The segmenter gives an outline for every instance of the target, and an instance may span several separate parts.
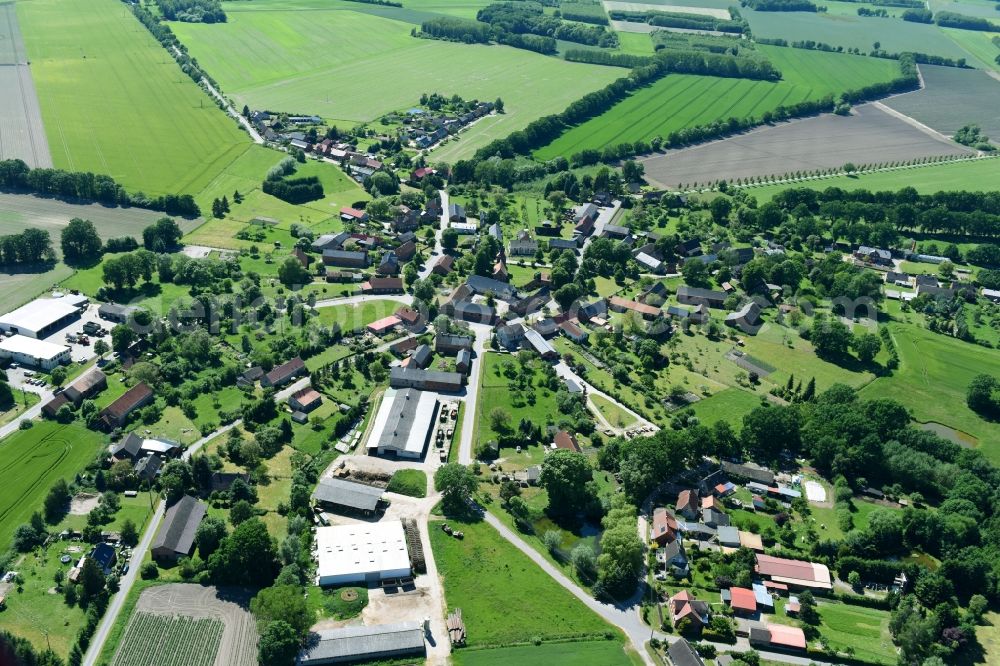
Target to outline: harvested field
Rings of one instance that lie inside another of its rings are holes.
[[[161,641],[180,651],[185,649],[192,660],[174,663],[197,664],[207,666],[257,666],[257,635],[255,620],[248,610],[251,593],[231,588],[205,587],[193,584],[170,584],[146,589],[140,597],[113,662],[114,666],[149,665],[164,663],[156,658],[162,655],[154,650],[146,651],[146,660],[132,660],[136,644],[146,645],[150,634],[158,633]],[[189,646],[200,640],[201,651],[192,650]],[[210,654],[215,658],[210,660],[203,658]]]
[[[39,104],[13,3],[0,3],[0,159],[20,158],[33,167],[52,167],[52,160],[44,130]]]
[[[35,298],[69,277],[73,274],[73,270],[64,264],[59,263],[47,270],[43,267],[39,268],[37,272],[28,272],[8,273],[0,271],[0,312],[8,312]]]
[[[849,162],[861,164],[913,159],[918,157],[966,154],[973,151],[928,133],[869,104],[855,107],[853,114],[845,117],[829,114],[763,128],[727,139],[689,148],[669,151],[644,161],[647,179],[664,186],[707,182],[724,179],[729,181],[754,176],[774,175],[840,167]]]
[[[59,232],[74,218],[87,219],[94,223],[99,235],[104,239],[129,235],[141,240],[142,229],[164,217],[164,213],[138,208],[109,207],[98,204],[69,203],[60,200],[24,194],[0,193],[0,235],[18,232],[27,227],[38,228],[49,232],[55,247],[59,247]],[[175,218],[181,229],[187,233],[198,227],[203,220]]]
[[[965,124],[977,124],[995,143],[1000,142],[1000,115],[996,112],[1000,105],[1000,82],[982,71],[938,66],[920,65],[920,70],[925,82],[925,89],[893,97],[883,102],[888,106],[942,133],[951,136]]]

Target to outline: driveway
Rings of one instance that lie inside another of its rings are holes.
[[[488,326],[479,324],[470,324],[471,329],[475,336],[473,344],[473,356],[466,389],[466,394],[463,399],[465,403],[462,421],[461,439],[459,443],[458,462],[464,465],[470,464],[473,460],[473,443],[476,421],[476,408],[482,372],[483,358],[486,352],[486,347],[492,335],[492,328]]]

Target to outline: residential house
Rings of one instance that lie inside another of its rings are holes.
[[[448,209],[448,218],[450,222],[459,223],[465,223],[467,219],[465,207],[463,205],[456,203],[450,203]]]
[[[650,320],[654,319],[662,313],[659,308],[645,304],[615,296],[608,297],[608,305],[611,310],[617,312],[634,312],[640,315],[643,319]]]
[[[672,513],[667,509],[662,507],[654,508],[651,530],[651,540],[658,544],[659,546],[663,546],[677,538],[678,532],[678,524],[676,519]]]
[[[675,248],[675,253],[683,257],[692,257],[702,254],[701,241],[699,238],[692,238],[679,243]]]
[[[388,276],[393,276],[398,275],[400,268],[400,263],[399,258],[394,251],[386,251],[383,255],[376,271],[379,275]]]
[[[563,449],[579,453],[581,452],[581,448],[575,436],[571,433],[564,430],[560,430],[555,433],[553,440],[553,445],[559,449]]]
[[[512,301],[516,299],[518,295],[517,289],[510,284],[489,278],[477,275],[473,275],[468,278],[466,283],[475,294],[482,295],[493,294],[496,298],[506,301]]]
[[[497,327],[495,333],[500,346],[511,351],[518,349],[523,341],[525,336],[525,329],[521,324],[516,323]]]
[[[695,629],[699,630],[708,625],[710,608],[708,603],[694,598],[688,590],[682,590],[667,600],[672,622],[675,628],[682,619],[689,618],[694,624]]]
[[[885,266],[893,266],[891,251],[883,249],[864,246],[859,246],[854,253],[854,257],[859,260],[868,263]]]
[[[716,529],[730,525],[730,520],[728,515],[716,509],[706,508],[701,511],[702,522],[708,526]]]
[[[451,354],[456,353],[462,350],[471,350],[473,345],[473,337],[464,335],[440,333],[437,333],[434,340],[434,351],[445,354]]]
[[[559,328],[566,337],[579,344],[583,344],[587,342],[589,334],[572,321],[566,320],[559,325]]]
[[[739,587],[732,587],[728,589],[729,595],[729,603],[735,615],[743,617],[752,617],[756,615],[757,611],[756,597],[751,589]]]
[[[688,561],[684,548],[682,539],[676,539],[668,542],[663,547],[656,549],[656,555],[658,567],[662,567],[665,571],[682,578],[688,574]]]
[[[154,453],[150,453],[135,463],[133,470],[136,476],[140,481],[151,485],[159,474],[164,462],[163,457]]]
[[[311,412],[322,404],[322,398],[321,394],[311,387],[306,387],[290,396],[288,400],[289,405],[293,410],[305,413]]]
[[[451,255],[443,254],[439,258],[432,269],[432,273],[443,276],[447,276],[453,269],[454,259]]]
[[[430,364],[432,357],[432,352],[430,346],[426,344],[422,344],[415,349],[410,357],[412,365],[417,368],[424,369]]]
[[[739,328],[746,333],[753,333],[761,322],[761,306],[755,301],[752,300],[748,302],[737,311],[726,316],[725,321],[726,325]]]
[[[531,327],[538,332],[544,337],[549,338],[553,336],[561,330],[559,325],[551,317],[547,317],[535,322]]]
[[[538,243],[535,239],[529,238],[520,238],[515,240],[511,240],[508,245],[508,254],[511,256],[528,256],[533,257],[536,253],[538,249]]]
[[[455,368],[457,372],[467,375],[471,368],[471,363],[472,359],[470,350],[466,349],[461,349],[456,356]]]
[[[416,252],[416,243],[412,240],[407,240],[399,245],[394,251],[395,255],[399,261],[405,262],[411,260],[414,256]]]
[[[689,520],[696,520],[700,515],[700,502],[696,491],[688,489],[684,490],[679,493],[677,503],[675,509],[676,513],[682,515]]]
[[[400,318],[401,324],[411,331],[416,332],[422,331],[425,328],[422,316],[420,312],[408,306],[403,306],[396,310],[395,315]]]

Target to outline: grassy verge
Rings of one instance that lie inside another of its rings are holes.
[[[411,469],[401,469],[394,473],[388,485],[387,490],[391,492],[418,498],[422,498],[426,497],[427,491],[427,477],[425,472],[421,470]]]

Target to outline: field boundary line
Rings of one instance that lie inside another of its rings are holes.
[[[872,102],[872,106],[912,126],[928,135],[951,144],[952,142],[951,138],[911,117],[884,104],[880,101]]]

